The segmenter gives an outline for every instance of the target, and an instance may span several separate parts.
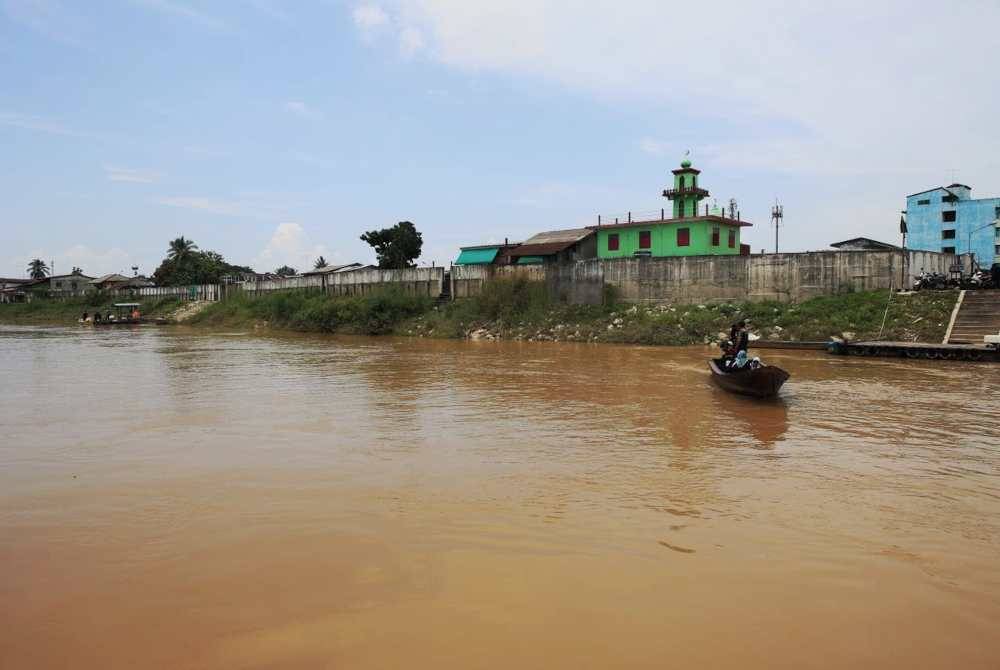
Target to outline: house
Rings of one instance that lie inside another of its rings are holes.
[[[988,267],[1000,253],[1000,233],[995,223],[1000,217],[1000,198],[971,199],[971,187],[956,182],[946,187],[938,187],[906,196],[906,210],[907,246],[913,249],[958,254],[972,252],[977,262]]]
[[[57,275],[35,280],[21,285],[20,290],[37,294],[59,296],[82,295],[96,290],[90,282],[95,278],[79,273],[64,275]]]
[[[699,170],[693,167],[690,161],[685,159],[678,169],[673,170],[674,179],[673,188],[664,190],[662,195],[672,202],[672,217],[667,219],[662,212],[660,219],[627,222],[593,227],[597,234],[597,254],[598,258],[691,256],[700,255],[736,255],[749,253],[749,247],[741,244],[741,228],[753,225],[740,219],[738,214],[726,216],[724,210],[716,208],[710,212],[707,205],[701,210],[701,201],[710,194],[698,185]]]
[[[557,230],[540,233],[511,249],[509,253],[513,263],[518,265],[537,264],[552,262],[570,262],[593,258],[597,255],[595,230],[588,228],[576,228],[578,229]]]
[[[370,268],[374,266],[360,264],[359,262],[339,265],[329,265],[308,271],[302,272],[301,275],[306,276],[337,274]]]
[[[503,244],[492,244],[461,247],[459,256],[453,264],[458,265],[510,265],[517,262],[517,257],[511,255],[511,252],[519,247],[521,243],[510,243],[506,238]]]
[[[25,294],[22,288],[25,285],[33,282],[37,280],[21,278],[6,278],[0,277],[0,303],[5,303],[20,302],[24,301]]]
[[[109,274],[90,281],[96,290],[102,291],[129,288],[138,288],[151,287],[155,285],[153,282],[142,276],[129,277],[119,274]]]
[[[902,247],[864,237],[859,237],[831,244],[830,246],[839,250],[850,251],[858,250],[871,251],[901,251]]]

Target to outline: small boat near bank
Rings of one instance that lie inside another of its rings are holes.
[[[761,398],[773,397],[777,395],[781,387],[790,376],[788,372],[775,366],[765,365],[755,368],[747,366],[733,371],[727,371],[723,366],[722,358],[710,359],[708,363],[713,382],[721,388],[730,392],[745,395]]]

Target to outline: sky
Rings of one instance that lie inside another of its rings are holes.
[[[814,250],[860,234],[895,243],[906,194],[957,181],[973,186],[973,197],[1000,196],[1000,36],[1000,4],[996,0],[947,3],[845,1],[833,3],[631,0],[395,0],[354,2],[347,0],[0,0],[0,276],[22,277],[32,257],[54,262],[57,274],[79,265],[88,275],[155,271],[171,239],[181,235],[261,272],[286,264],[303,270],[321,254],[331,263],[375,260],[360,234],[408,219],[424,234],[422,264],[447,264],[462,245],[524,239],[540,231],[596,224],[597,217],[657,215],[668,204],[660,195],[686,150],[702,173],[700,183],[720,205],[736,198],[743,218],[755,223],[742,234],[755,251],[774,245],[769,211],[777,199],[784,205],[781,251]]]

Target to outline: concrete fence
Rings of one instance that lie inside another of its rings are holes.
[[[452,267],[450,272],[451,292],[452,298],[462,298],[477,295],[481,292],[484,283],[492,280],[505,278],[524,277],[531,281],[546,281],[546,268],[542,265],[516,265],[504,266],[482,265],[457,265]]]
[[[216,284],[199,285],[168,287],[123,288],[107,291],[106,294],[112,297],[121,299],[130,298],[163,298],[172,297],[184,300],[196,300],[219,301],[224,295],[223,286]]]
[[[544,279],[554,299],[572,303],[595,304],[602,302],[605,286],[614,287],[620,299],[633,302],[694,302],[740,300],[798,301],[818,296],[857,291],[909,287],[913,275],[923,270],[947,273],[952,265],[968,261],[955,255],[921,251],[887,250],[883,251],[832,251],[746,256],[700,256],[657,258],[592,259],[573,263],[536,266],[534,279]],[[504,275],[489,266],[454,267],[452,271],[453,296],[459,298],[478,294],[484,282]]]
[[[274,291],[291,290],[313,290],[325,292],[334,295],[366,295],[391,287],[411,294],[437,298],[442,295],[445,284],[445,269],[441,267],[427,267],[392,270],[374,269],[365,269],[348,272],[285,278],[263,281],[252,281],[238,284],[244,292],[253,295],[258,295]]]

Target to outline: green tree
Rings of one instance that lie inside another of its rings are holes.
[[[178,245],[179,253],[171,255],[164,259],[153,274],[152,279],[159,286],[178,286],[219,283],[225,275],[252,274],[253,270],[249,267],[233,265],[225,261],[222,255],[214,251],[195,251],[185,245]],[[175,239],[170,245],[170,250],[174,250]],[[180,251],[181,247],[186,247],[188,251]],[[189,243],[189,239],[183,241]]]
[[[372,246],[376,253],[379,267],[385,269],[397,269],[413,267],[415,259],[419,258],[422,247],[422,236],[411,222],[403,221],[390,228],[365,232],[360,239]]]
[[[288,277],[293,276],[297,274],[297,270],[294,268],[287,265],[277,268],[273,273],[281,277]]]
[[[43,260],[35,258],[28,265],[29,276],[33,279],[44,279],[50,272],[48,265]]]
[[[186,239],[183,235],[173,240],[169,243],[168,254],[168,258],[175,259],[187,256],[192,252],[198,249],[198,246],[191,240]]]
[[[314,263],[314,269],[320,269],[327,266],[328,264],[327,260],[321,254]]]

